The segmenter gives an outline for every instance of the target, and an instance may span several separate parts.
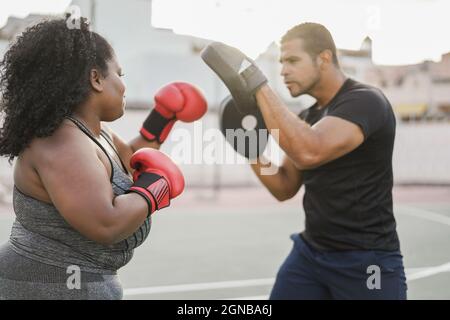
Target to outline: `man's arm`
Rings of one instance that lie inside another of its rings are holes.
[[[303,183],[301,171],[298,170],[293,162],[287,157],[285,157],[282,164],[278,169],[276,174],[272,175],[261,175],[261,169],[267,166],[267,161],[262,161],[260,156],[256,163],[252,163],[251,166],[258,178],[274,197],[280,201],[288,200],[296,195]]]
[[[267,79],[257,66],[254,61],[237,49],[218,42],[213,42],[204,48],[201,55],[206,64],[220,77],[229,90],[237,106],[241,107],[243,112],[249,111],[246,107],[253,106],[252,100],[254,95],[269,129],[278,129],[280,134],[280,146],[292,160],[299,169],[310,169],[335,159],[357,148],[364,140],[364,136],[360,127],[349,120],[345,120],[334,117],[326,117],[312,127],[292,113],[288,109],[267,84]]]
[[[312,127],[289,110],[278,96],[268,85],[264,85],[256,94],[256,98],[266,124],[269,130],[275,129],[279,129],[279,145],[292,160],[299,169],[310,169],[314,168],[338,158],[350,152],[358,147],[364,140],[364,135],[362,129],[357,125],[351,122],[337,117],[327,116],[320,120]]]

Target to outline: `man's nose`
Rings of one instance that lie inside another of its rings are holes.
[[[285,65],[282,65],[280,72],[280,75],[284,77],[288,74],[287,69]]]

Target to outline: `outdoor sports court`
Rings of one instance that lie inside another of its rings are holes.
[[[224,188],[214,193],[209,189],[188,188],[182,197],[174,200],[171,207],[154,215],[152,230],[147,241],[135,251],[135,256],[128,265],[118,271],[125,289],[123,299],[267,299],[278,268],[290,250],[292,243],[288,235],[302,230],[304,217],[301,207],[301,194],[286,202],[280,204],[264,188],[251,187],[247,188]],[[396,186],[394,190],[395,212],[408,281],[408,299],[450,299],[450,254],[448,247],[450,240],[450,187],[438,187]],[[11,205],[0,205],[0,242],[7,241],[14,216]]]

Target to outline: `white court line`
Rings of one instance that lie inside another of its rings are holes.
[[[405,212],[397,212],[400,214],[411,216],[431,221],[450,226],[450,217],[449,217],[445,215],[434,212],[428,210],[420,209],[415,208],[406,206],[402,206],[400,207],[405,208],[409,211]]]
[[[403,208],[407,208],[408,211],[404,212],[398,212],[402,214],[415,217],[450,226],[450,217],[432,211],[406,206],[402,206]],[[411,274],[407,275],[407,282],[412,281],[420,279],[444,272],[450,272],[450,262],[449,262],[442,265],[433,267],[425,268],[422,270],[416,270],[416,272],[411,272]]]
[[[131,296],[149,294],[172,293],[192,291],[210,290],[214,289],[235,288],[268,285],[273,285],[275,278],[267,278],[263,279],[242,280],[232,281],[215,282],[203,283],[198,283],[178,285],[162,286],[149,287],[126,289],[124,291],[124,296]],[[450,262],[442,265],[432,267],[414,268],[405,269],[408,282],[432,276],[433,275],[445,272],[450,272]],[[242,299],[254,300],[258,300],[255,295],[255,299],[252,297],[243,297]]]
[[[410,282],[419,279],[431,276],[439,273],[446,272],[450,272],[450,262],[439,266],[427,268],[413,268],[405,269],[405,273],[407,274],[407,282]],[[251,296],[241,297],[226,299],[224,300],[268,300],[270,296],[266,295],[262,295],[258,296]]]
[[[407,278],[410,274],[411,274],[425,270],[432,267],[417,267],[415,268],[405,268],[405,273]]]
[[[440,273],[446,272],[450,272],[450,262],[439,266],[427,268],[417,268],[405,269],[405,273],[407,274],[407,282],[409,282],[420,279],[424,278]],[[226,299],[227,300],[268,300],[269,296],[267,295],[263,295],[259,296],[251,296],[234,298]]]
[[[450,262],[447,263],[439,266],[427,268],[424,270],[419,271],[411,274],[407,276],[407,280],[408,282],[428,277],[437,274],[445,272],[450,272]]]
[[[269,296],[267,295],[263,295],[259,296],[254,296],[242,297],[236,298],[224,299],[227,300],[268,300],[269,298]]]
[[[191,291],[207,290],[212,289],[234,288],[255,286],[268,285],[273,285],[275,278],[269,278],[267,279],[254,279],[250,280],[228,281],[218,282],[200,283],[177,285],[164,286],[150,287],[127,289],[124,290],[124,295],[128,296],[145,294],[164,293],[182,292]]]
[[[168,293],[192,291],[229,288],[234,288],[255,286],[268,285],[273,285],[275,278],[267,278],[265,279],[261,279],[234,281],[215,282],[165,286],[150,287],[127,289],[124,290],[124,296],[129,296],[160,293]],[[450,262],[449,262],[442,265],[431,267],[405,269],[408,282],[428,277],[445,272],[450,272]],[[427,210],[406,207],[409,212],[398,212],[401,214],[412,216],[450,226],[450,217]],[[251,297],[246,297],[236,298],[234,299],[253,300],[262,300],[267,299],[267,296],[255,296]]]

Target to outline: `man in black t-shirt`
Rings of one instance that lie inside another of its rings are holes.
[[[393,211],[392,194],[393,181],[392,160],[396,124],[391,105],[380,90],[345,77],[339,66],[334,42],[328,30],[320,24],[304,23],[292,28],[282,37],[280,61],[282,65],[281,75],[292,97],[308,94],[316,98],[317,102],[298,116],[291,112],[267,84],[257,87],[255,96],[268,129],[279,129],[279,145],[285,151],[286,156],[276,175],[262,175],[261,170],[268,161],[260,158],[251,166],[259,179],[274,196],[281,201],[292,198],[304,184],[305,190],[303,204],[306,218],[304,232],[290,236],[294,241],[294,247],[279,270],[270,299],[406,299],[407,285]]]
[[[334,160],[317,167],[303,171],[302,178],[305,187],[304,206],[307,217],[305,230],[301,235],[314,247],[325,250],[378,250],[391,251],[399,249],[399,242],[396,231],[396,223],[393,215],[391,190],[393,185],[392,162],[392,155],[395,133],[395,118],[389,103],[379,90],[357,82],[351,79],[347,79],[332,99],[327,103],[326,108],[321,108],[317,103],[300,114],[300,118],[312,126],[325,117],[337,117],[359,127],[359,135],[363,135],[365,141],[352,151]]]

